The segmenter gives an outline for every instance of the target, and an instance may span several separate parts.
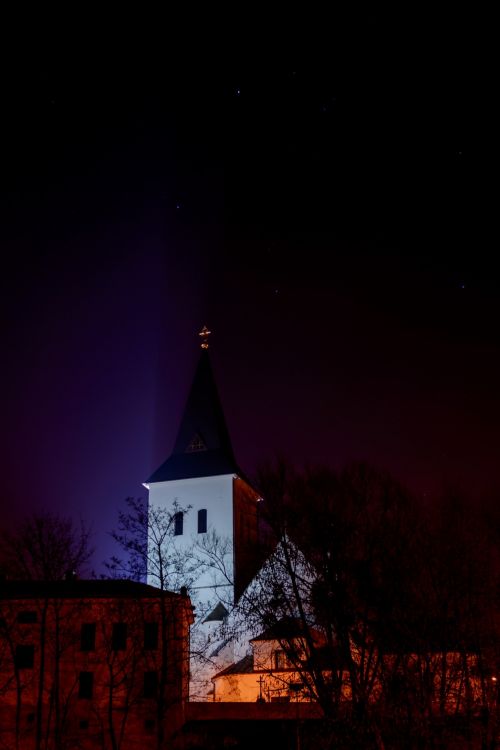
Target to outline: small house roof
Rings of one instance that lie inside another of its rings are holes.
[[[304,624],[299,618],[284,618],[274,623],[267,628],[260,634],[252,639],[250,642],[300,638],[304,634]],[[319,631],[309,626],[308,631],[312,634],[320,636]]]
[[[213,680],[223,676],[226,676],[236,674],[245,674],[252,673],[254,664],[252,654],[248,654],[236,663],[232,664],[226,668],[216,674],[212,679]]]

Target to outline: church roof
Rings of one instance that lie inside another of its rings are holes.
[[[251,639],[250,642],[259,641],[282,640],[286,640],[298,638],[304,636],[304,625],[299,618],[285,617],[273,624],[257,636]],[[309,631],[313,636],[321,638],[319,632],[313,627],[309,626]]]
[[[229,613],[225,606],[220,602],[216,606],[203,621],[203,623],[210,622],[219,621],[223,621],[227,617]]]
[[[246,674],[254,672],[254,661],[253,654],[248,654],[239,661],[235,663],[230,665],[212,677],[212,681],[220,677],[235,674]]]
[[[226,423],[213,374],[208,351],[202,350],[200,358],[188,398],[172,454],[148,479],[146,483],[151,483],[234,473],[242,476],[234,455]]]

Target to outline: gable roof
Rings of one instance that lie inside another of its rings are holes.
[[[146,483],[151,483],[226,474],[236,474],[243,476],[236,462],[213,374],[208,350],[202,350],[200,358],[185,408],[172,454],[150,477]]]
[[[227,617],[229,613],[226,607],[220,602],[219,602],[211,612],[207,615],[203,621],[203,623],[217,621],[223,621]]]
[[[285,617],[274,623],[260,634],[250,640],[250,642],[261,641],[284,640],[298,638],[304,635],[304,625],[299,618]],[[309,633],[319,636],[319,631],[309,625]]]
[[[230,665],[221,671],[214,675],[211,679],[213,680],[223,676],[234,674],[245,674],[252,673],[254,665],[253,654],[248,654],[236,663]]]

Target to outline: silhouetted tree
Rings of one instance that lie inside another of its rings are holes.
[[[277,547],[242,598],[240,609],[245,624],[250,624],[254,633],[276,625],[287,618],[294,618],[301,628],[300,651],[296,639],[282,639],[281,645],[312,698],[320,703],[338,744],[342,727],[348,730],[349,742],[365,747],[429,747],[435,733],[454,715],[469,718],[491,711],[491,678],[487,678],[492,662],[492,602],[495,597],[484,530],[469,518],[455,498],[441,505],[441,511],[432,518],[425,514],[406,489],[388,475],[364,465],[354,465],[340,472],[317,468],[296,473],[283,463],[261,474],[260,485],[265,516]],[[323,643],[312,637],[313,630],[323,633]]]
[[[143,498],[127,498],[125,511],[120,511],[117,530],[111,532],[111,536],[125,554],[121,559],[117,554],[106,565],[111,576],[143,581],[147,579],[148,583],[164,591],[187,591],[200,572],[199,562],[190,549],[180,548],[174,544],[176,513],[188,513],[190,508],[185,508],[174,502],[170,509],[157,506],[149,507]],[[157,718],[156,724],[158,749],[163,747],[165,734],[165,722],[169,707],[167,697],[169,681],[171,677],[173,665],[169,664],[167,658],[169,638],[175,637],[169,623],[170,615],[167,599],[160,598],[160,618],[159,637],[161,642],[158,685],[156,690]],[[185,654],[184,658],[189,659],[189,654]]]
[[[212,528],[202,538],[182,539],[182,543],[178,545],[175,532],[176,516],[180,513],[188,516],[191,506],[183,507],[176,501],[169,508],[147,504],[143,498],[127,498],[125,510],[119,513],[118,528],[110,534],[124,553],[123,558],[116,554],[107,565],[110,575],[146,581],[164,590],[178,592],[183,589],[188,592],[196,609],[196,620],[191,629],[189,654],[191,677],[190,685],[194,693],[205,696],[211,685],[207,669],[213,668],[214,660],[213,652],[229,638],[227,633],[222,634],[203,627],[203,620],[220,600],[230,611],[234,603],[232,599],[233,583],[231,576],[232,545],[229,539],[223,538]],[[203,595],[209,587],[216,593],[214,600],[204,597],[197,598],[197,587],[203,577]],[[161,687],[166,677],[166,665],[164,665],[158,696],[161,703]],[[231,591],[225,600],[223,591]]]
[[[5,575],[12,579],[23,580],[42,580],[49,581],[60,580],[69,575],[78,575],[83,571],[93,552],[90,542],[91,538],[91,531],[82,520],[78,525],[71,519],[46,511],[39,513],[35,513],[21,521],[18,527],[12,532],[4,531],[1,536],[2,546],[0,560]]]
[[[83,570],[93,551],[90,545],[90,531],[81,520],[78,526],[70,519],[48,512],[34,514],[24,519],[14,531],[3,532],[1,558],[4,575],[11,579],[23,581],[27,580],[54,581],[78,574]],[[59,690],[59,676],[61,656],[65,646],[64,631],[68,624],[67,613],[63,619],[57,602],[46,597],[37,601],[37,621],[39,625],[38,651],[39,655],[38,684],[35,692],[37,696],[35,715],[35,746],[37,750],[47,744],[49,735],[53,736],[58,743],[61,739],[63,722],[62,697]],[[18,714],[22,703],[27,673],[20,674],[12,653],[17,691]],[[7,611],[3,618],[5,622],[10,622]],[[45,701],[45,695],[48,691],[50,700]],[[9,643],[9,633],[5,632],[5,637]]]

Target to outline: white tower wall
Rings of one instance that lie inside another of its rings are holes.
[[[211,547],[212,533],[227,547],[223,562],[231,582],[234,582],[233,537],[234,522],[233,511],[233,474],[151,483],[149,489],[149,507],[165,508],[169,512],[174,512],[176,506],[186,510],[183,521],[183,534],[171,538],[176,548],[187,553],[205,542]],[[220,574],[215,581],[213,569],[204,569],[200,566],[200,571],[190,593],[201,609],[214,601],[214,594],[219,593],[221,601],[232,600],[233,586]],[[198,510],[207,510],[207,533],[198,533]],[[148,583],[154,582],[148,576]],[[222,588],[218,593],[216,587]]]

